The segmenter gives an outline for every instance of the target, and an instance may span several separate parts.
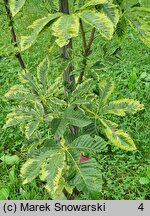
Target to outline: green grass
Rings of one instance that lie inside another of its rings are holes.
[[[121,46],[122,50],[120,54],[121,60],[117,63],[107,65],[107,70],[104,71],[95,69],[100,76],[104,77],[111,76],[115,80],[116,86],[113,98],[131,98],[140,100],[145,105],[145,110],[133,116],[128,116],[123,119],[119,118],[115,119],[122,125],[120,126],[132,136],[137,146],[138,151],[132,152],[125,152],[113,147],[104,155],[99,155],[98,159],[103,178],[103,188],[100,195],[100,199],[150,199],[150,192],[149,185],[141,185],[139,182],[140,177],[143,176],[147,165],[150,164],[150,147],[149,143],[150,117],[150,81],[148,77],[150,77],[149,70],[150,66],[149,59],[150,52],[148,48],[140,42],[136,35],[129,31],[128,37]],[[28,185],[24,186],[21,183],[19,172],[20,168],[26,157],[27,149],[27,144],[18,127],[9,128],[4,130],[3,127],[7,115],[16,104],[13,102],[8,102],[3,99],[1,99],[0,106],[1,111],[0,114],[0,157],[5,154],[10,155],[18,155],[20,159],[19,164],[15,165],[14,172],[14,178],[12,179],[9,174],[13,168],[1,162],[0,165],[1,174],[0,179],[0,189],[7,187],[9,192],[8,199],[50,199],[49,195],[43,187],[42,183],[37,179]],[[0,93],[1,98],[8,90],[11,86],[18,83],[18,73],[20,70],[18,63],[13,54],[14,53],[13,48],[10,42],[8,26],[4,8],[3,8],[0,23],[3,28],[2,34],[0,36],[0,56],[4,56],[0,60],[0,84],[1,88]],[[22,54],[28,68],[33,74],[36,72],[35,68],[47,53],[52,46],[52,38],[51,40],[49,29],[46,29],[40,36],[37,41],[36,44]],[[17,31],[18,40],[20,40],[21,35],[27,35],[26,27],[32,23],[32,21],[47,14],[47,12],[42,3],[35,5],[35,1],[30,1],[19,14],[15,19],[15,27]],[[58,55],[59,48],[54,54],[50,53],[49,56],[51,60],[51,79],[59,73],[61,66],[58,66],[59,59]],[[91,54],[89,58],[91,59],[93,63],[101,56],[100,49],[102,43],[98,36],[93,45],[93,51],[97,50],[95,55]],[[74,52],[76,55],[76,60],[79,60],[79,54],[78,50],[81,45],[79,41],[76,41]],[[87,199],[81,195],[77,199]],[[115,45],[112,41],[112,50]],[[87,74],[90,65],[87,65]],[[28,13],[23,12],[28,11]]]

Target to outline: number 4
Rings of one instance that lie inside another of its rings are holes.
[[[138,208],[139,210],[143,211],[144,209],[143,203],[141,203]]]

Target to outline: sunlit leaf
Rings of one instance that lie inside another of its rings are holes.
[[[56,43],[61,47],[62,47],[68,44],[70,39],[74,37],[78,36],[79,30],[79,19],[75,14],[67,15],[68,14],[61,16],[52,26],[53,35],[57,37]]]

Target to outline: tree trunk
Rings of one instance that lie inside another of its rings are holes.
[[[72,63],[70,63],[64,74],[64,80],[67,84],[71,84],[68,86],[72,85],[72,90],[74,85],[75,84],[75,80],[74,75],[71,74],[71,73],[73,70],[74,69]],[[59,0],[59,8],[60,12],[64,13],[69,14],[69,5],[68,0]],[[62,57],[65,61],[66,60],[68,59],[67,50],[68,49],[72,49],[72,41],[70,38],[69,44],[61,48]]]
[[[10,9],[9,10],[8,0],[4,0],[5,7],[7,15],[8,21],[9,21],[10,31],[12,44],[14,45],[14,48],[18,48],[17,39],[13,23],[12,15]],[[26,67],[20,52],[18,50],[15,54],[16,58],[17,58],[20,65],[21,69],[25,71],[26,69]]]

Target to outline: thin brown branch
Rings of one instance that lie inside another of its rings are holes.
[[[12,14],[9,8],[8,1],[9,0],[4,0],[5,9],[6,9],[7,16],[9,23],[11,36],[11,40],[14,47],[16,49],[18,48],[17,39],[15,31],[13,24],[13,21]],[[26,71],[26,67],[20,52],[18,51],[16,51],[15,55],[18,60],[19,63],[22,70]]]
[[[91,48],[93,42],[95,37],[95,28],[93,28],[91,34],[88,44],[86,43],[85,45],[86,40],[85,35],[85,33],[82,27],[84,26],[81,24],[80,23],[81,28],[81,32],[83,40],[84,46],[84,57],[82,62],[83,66],[82,71],[81,71],[78,79],[78,83],[81,83],[83,79],[84,74],[87,63],[87,56],[89,55]]]
[[[89,42],[87,46],[87,55],[88,55],[91,48],[92,44],[94,40],[95,32],[95,28],[93,28],[91,34],[91,36]]]
[[[82,21],[80,18],[80,25],[81,33],[83,41],[84,46],[85,50],[87,48],[87,44],[86,40],[85,33]]]

